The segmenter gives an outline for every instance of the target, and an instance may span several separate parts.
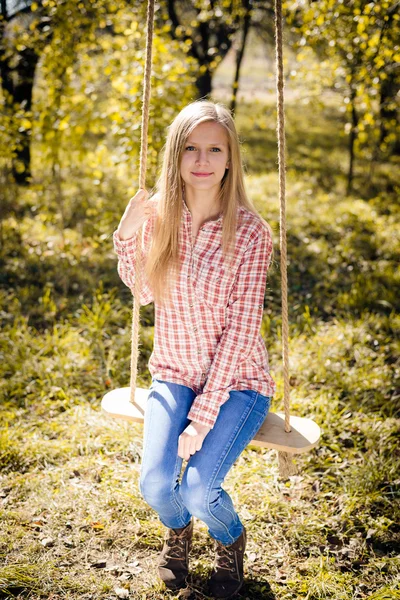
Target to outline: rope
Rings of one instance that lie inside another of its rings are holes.
[[[284,397],[285,431],[290,432],[290,398],[289,375],[288,346],[288,314],[286,221],[285,180],[285,141],[283,61],[282,22],[282,0],[275,0],[276,69],[277,103],[277,127],[279,175],[280,227],[282,309],[283,372],[284,380]],[[148,0],[146,31],[146,57],[145,62],[141,136],[140,164],[139,177],[139,188],[145,188],[147,155],[149,110],[151,85],[152,45],[154,26],[154,0]],[[139,325],[140,295],[142,275],[142,247],[140,242],[142,238],[142,227],[138,232],[138,241],[135,260],[135,283],[133,297],[133,311],[131,345],[131,369],[130,402],[135,404],[135,398],[138,356],[139,352]],[[280,465],[287,465],[280,469],[281,473],[290,471],[290,464],[285,453],[279,453]]]
[[[152,45],[154,26],[154,4],[155,0],[148,0],[147,12],[146,35],[146,53],[144,77],[144,87],[142,105],[141,147],[140,152],[139,183],[139,188],[145,189],[148,139],[148,127],[151,85],[152,49]],[[135,281],[133,297],[133,309],[131,343],[131,370],[130,393],[130,403],[135,404],[135,399],[138,357],[139,351],[139,325],[140,295],[142,275],[142,251],[141,242],[143,225],[137,233],[138,240],[135,259],[136,263],[135,270]]]
[[[283,362],[284,396],[285,430],[287,432],[291,431],[289,419],[290,419],[290,398],[289,375],[288,336],[289,323],[288,322],[288,306],[287,267],[286,221],[285,178],[286,163],[285,160],[285,131],[284,102],[283,53],[283,46],[282,33],[283,29],[282,18],[282,4],[281,0],[275,0],[276,72],[277,102],[277,127],[278,149],[279,175],[280,228],[280,257],[281,279],[282,307],[282,328]]]

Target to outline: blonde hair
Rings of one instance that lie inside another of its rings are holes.
[[[229,260],[229,256],[233,257],[236,235],[238,206],[242,206],[259,217],[266,227],[272,233],[269,225],[261,216],[247,196],[244,183],[244,174],[240,149],[240,143],[233,118],[229,110],[222,104],[203,99],[192,102],[181,110],[169,127],[163,154],[161,173],[151,194],[157,201],[157,210],[152,237],[152,241],[145,264],[145,273],[155,301],[161,304],[170,300],[170,291],[180,269],[181,258],[179,232],[182,219],[183,189],[183,182],[180,172],[181,159],[187,138],[199,124],[210,121],[218,123],[224,127],[228,140],[228,152],[230,167],[225,171],[216,201],[222,208],[222,249],[224,260]]]

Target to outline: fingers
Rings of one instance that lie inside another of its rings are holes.
[[[147,200],[149,196],[149,192],[146,190],[142,188],[140,188],[132,198],[131,196],[129,203],[132,204],[133,202],[142,204],[143,203]]]
[[[146,189],[142,188],[140,188],[136,194],[135,197],[139,198],[137,199],[143,202],[148,199],[149,195],[149,193]]]
[[[156,210],[155,206],[153,206],[150,204],[146,204],[144,207],[144,211],[147,216],[151,216]]]
[[[203,444],[203,439],[199,436],[190,436],[184,433],[179,437],[178,450],[178,456],[185,460],[189,460],[191,456],[201,449]]]

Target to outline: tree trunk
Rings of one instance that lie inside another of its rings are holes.
[[[239,85],[240,71],[242,62],[244,55],[248,33],[250,28],[251,20],[251,9],[249,0],[245,0],[244,4],[245,6],[245,13],[243,23],[243,32],[241,45],[237,53],[236,60],[236,67],[234,80],[232,88],[232,93],[230,109],[233,115],[235,113],[237,100],[237,94]]]
[[[189,42],[186,52],[197,61],[199,68],[205,68],[204,72],[199,75],[195,82],[198,92],[198,99],[208,96],[212,93],[212,78],[214,73],[215,49],[218,49],[218,56],[222,60],[228,52],[232,43],[232,37],[238,28],[239,18],[238,13],[234,18],[233,23],[228,23],[221,18],[212,18],[208,21],[199,20],[196,26],[192,26],[193,19],[187,6],[174,0],[166,0],[167,17],[172,25],[169,34],[171,38],[182,43]],[[201,14],[201,9],[197,4],[190,7],[197,12],[197,16]],[[176,9],[181,5],[180,15]]]
[[[380,103],[379,107],[380,121],[380,138],[379,143],[382,144],[388,134],[392,131],[397,130],[399,116],[396,104],[396,96],[399,90],[398,82],[394,71],[390,71],[388,75],[387,79],[382,80],[380,88]],[[388,154],[400,155],[400,141],[397,136]],[[390,124],[392,120],[395,124]]]
[[[354,166],[355,155],[354,150],[355,141],[357,136],[358,117],[355,106],[356,92],[351,81],[351,91],[350,96],[351,108],[351,112],[352,120],[350,133],[349,138],[349,167],[347,185],[347,189],[346,194],[348,195],[352,192],[353,188]]]
[[[13,102],[18,108],[21,106],[25,112],[31,111],[32,105],[32,97],[35,71],[39,58],[37,54],[29,48],[25,51],[20,53],[20,61],[18,67],[18,72],[17,83],[13,87]],[[30,144],[31,128],[21,133],[20,142],[20,146],[17,150],[17,155],[13,161],[13,175],[17,183],[24,185],[28,184],[31,176],[31,157]]]
[[[10,113],[21,108],[25,111],[30,111],[32,106],[32,96],[35,71],[39,58],[33,49],[26,48],[18,53],[17,63],[15,67],[11,67],[8,59],[4,57],[3,51],[4,41],[6,37],[5,30],[7,26],[13,26],[8,24],[7,4],[5,0],[1,0],[1,14],[3,18],[1,26],[0,51],[0,72],[5,99],[6,108]],[[13,177],[18,184],[27,185],[31,176],[30,129],[20,132],[19,144],[16,150],[16,155],[12,160],[11,172]],[[13,16],[13,21],[19,17]],[[24,11],[29,9],[29,7],[25,7]]]
[[[210,71],[207,67],[205,72],[199,76],[196,80],[196,85],[198,92],[198,99],[205,97],[210,95],[212,90],[212,75]]]

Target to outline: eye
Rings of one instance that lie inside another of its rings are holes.
[[[216,147],[213,147],[212,150],[218,150],[216,151],[221,152],[220,148]],[[187,150],[191,149],[189,148],[194,148],[194,146],[188,146],[184,149]]]

